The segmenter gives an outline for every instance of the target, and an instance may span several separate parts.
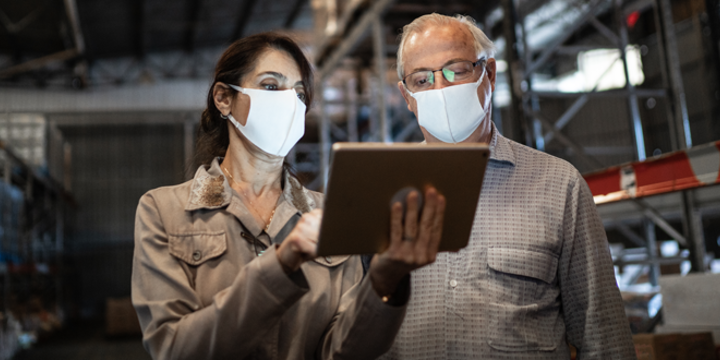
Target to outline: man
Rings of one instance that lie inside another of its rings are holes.
[[[491,95],[495,85],[496,73],[493,44],[474,24],[471,18],[433,14],[420,17],[405,27],[398,53],[399,88],[410,110],[416,115],[427,143],[485,142],[490,144],[491,153],[469,245],[457,253],[441,253],[434,264],[413,272],[412,293],[405,320],[392,348],[383,359],[570,359],[568,343],[576,347],[579,359],[635,359],[629,326],[617,288],[605,233],[587,185],[576,169],[566,162],[504,138],[491,123]]]

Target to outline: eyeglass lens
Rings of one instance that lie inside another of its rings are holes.
[[[461,61],[444,66],[441,70],[444,78],[451,83],[463,81],[470,79],[474,73],[474,67],[472,62],[468,61]],[[420,91],[428,89],[435,83],[435,76],[433,71],[420,71],[409,75],[406,79],[406,84],[411,91]]]

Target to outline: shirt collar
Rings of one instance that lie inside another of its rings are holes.
[[[491,153],[490,160],[505,162],[509,163],[514,166],[515,164],[515,156],[510,143],[510,140],[501,135],[497,129],[494,123],[492,123],[492,135],[491,140],[489,146]]]
[[[493,160],[503,162],[507,162],[514,166],[515,162],[515,157],[509,140],[500,134],[499,133],[494,123],[491,122],[492,133],[491,140],[489,146],[491,153],[490,160]],[[422,140],[421,144],[427,144],[426,140]]]
[[[238,197],[233,195],[234,193],[227,178],[223,174],[220,164],[222,158],[215,158],[209,167],[200,166],[195,175],[191,187],[189,199],[185,207],[186,212],[202,209],[216,209],[230,206],[229,211],[239,217],[252,233],[259,233],[263,229],[256,229],[252,221],[244,215],[248,212],[246,207]],[[283,192],[278,201],[276,212],[270,224],[269,233],[273,234],[280,230],[287,220],[295,214],[300,214],[308,212],[318,206],[307,190],[302,186],[298,180],[287,171],[283,169]]]

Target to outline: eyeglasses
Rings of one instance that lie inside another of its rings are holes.
[[[453,84],[459,84],[474,79],[475,74],[475,70],[478,65],[484,67],[486,63],[486,59],[482,59],[472,62],[467,60],[451,63],[440,69],[434,70],[425,70],[412,73],[404,77],[402,81],[406,88],[412,93],[419,92],[431,89],[435,82],[434,72],[441,71],[444,78],[449,82]]]

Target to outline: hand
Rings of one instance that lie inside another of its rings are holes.
[[[441,237],[446,201],[444,196],[438,193],[435,188],[431,187],[425,191],[425,202],[419,224],[418,223],[418,193],[414,190],[407,195],[407,210],[403,224],[403,213],[402,204],[397,202],[392,205],[391,212],[391,220],[390,243],[388,249],[372,258],[369,275],[375,290],[381,297],[394,293],[399,282],[412,271],[435,261]]]
[[[322,214],[322,209],[315,209],[310,212],[303,214],[301,218],[287,237],[279,247],[276,253],[279,261],[286,273],[291,273],[299,269],[301,264],[316,257],[318,239]]]

